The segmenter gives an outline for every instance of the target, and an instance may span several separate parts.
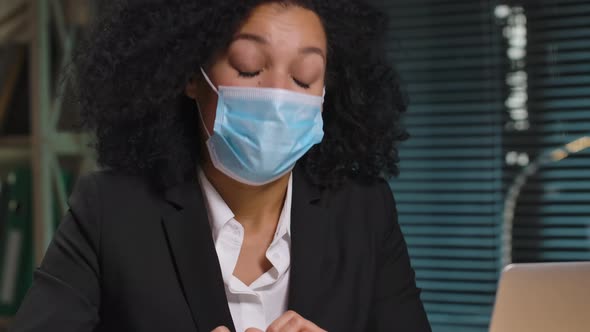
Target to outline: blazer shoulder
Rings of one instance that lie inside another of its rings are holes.
[[[97,170],[81,175],[77,180],[69,200],[73,204],[83,201],[96,203],[100,202],[103,206],[114,206],[124,203],[128,206],[135,203],[144,204],[158,200],[158,193],[150,185],[147,180],[139,176],[125,174],[111,170]]]
[[[132,191],[151,191],[152,189],[146,179],[136,175],[130,175],[111,170],[97,170],[81,175],[76,182],[76,188],[83,189],[88,189],[88,187],[96,186],[102,190],[107,190],[111,189],[115,190]]]
[[[389,182],[383,179],[380,179],[369,183],[364,181],[353,180],[349,180],[342,186],[338,189],[332,190],[324,196],[326,199],[324,203],[328,209],[341,216],[346,221],[353,226],[369,227],[371,234],[380,234],[388,232],[394,227],[397,222],[397,212],[396,205]]]
[[[393,196],[389,183],[383,179],[379,179],[369,182],[356,179],[348,179],[338,188],[329,190],[323,194],[328,200],[336,198],[337,199],[347,199],[345,200],[353,199],[360,202],[374,203],[376,200],[380,200],[382,197]]]

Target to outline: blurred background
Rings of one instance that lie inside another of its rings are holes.
[[[386,51],[399,72],[411,104],[405,121],[412,138],[401,146],[401,177],[390,181],[398,204],[399,216],[433,331],[487,331],[499,275],[503,267],[512,262],[590,261],[590,0],[528,0],[516,1],[476,0],[369,0],[391,17]],[[67,195],[80,174],[96,169],[92,151],[87,146],[91,136],[76,129],[77,109],[62,100],[69,80],[59,74],[68,63],[72,51],[96,10],[97,0],[0,0],[0,332],[8,326],[31,282],[32,271],[40,261],[66,207]]]

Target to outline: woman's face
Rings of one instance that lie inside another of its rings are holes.
[[[204,69],[215,86],[236,86],[278,88],[319,96],[323,93],[327,54],[327,44],[326,35],[319,17],[312,11],[294,5],[286,6],[278,4],[266,4],[257,7],[234,35],[227,49],[217,54],[210,66]],[[213,130],[217,100],[217,95],[201,76],[187,85],[185,94],[199,102],[204,122],[210,134]]]

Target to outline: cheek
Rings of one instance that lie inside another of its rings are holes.
[[[211,66],[209,74],[211,79],[216,87],[223,86],[241,86],[240,82],[241,80],[236,71],[229,63],[227,58],[222,58]]]

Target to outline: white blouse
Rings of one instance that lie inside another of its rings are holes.
[[[228,206],[206,177],[203,171],[199,169],[199,179],[204,196],[215,245],[222,272],[228,304],[235,327],[238,332],[244,331],[248,328],[254,327],[264,331],[269,325],[286,311],[287,307],[290,261],[290,250],[291,238],[290,232],[292,185],[292,173],[289,180],[286,197],[282,209],[274,238],[265,255],[273,267],[248,286],[233,275],[244,238],[244,229]]]

